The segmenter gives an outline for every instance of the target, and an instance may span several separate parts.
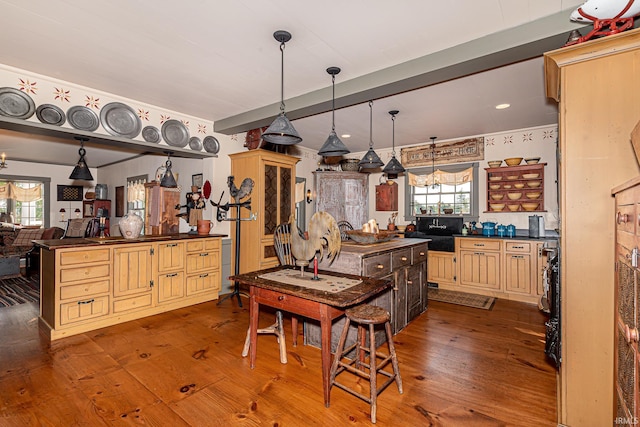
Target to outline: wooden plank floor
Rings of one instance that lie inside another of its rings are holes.
[[[275,336],[259,335],[257,366],[252,371],[247,358],[240,357],[248,323],[248,303],[239,309],[235,301],[227,300],[219,306],[212,302],[110,327],[49,343],[37,331],[37,305],[33,303],[0,309],[0,426],[99,426],[122,425],[173,426],[337,426],[370,425],[368,404],[337,388],[332,389],[330,409],[323,405],[319,349],[309,346],[292,346],[288,335],[288,365],[280,364]],[[395,337],[404,392],[401,396],[393,383],[378,398],[377,426],[556,426],[556,371],[544,360],[544,317],[534,305],[498,300],[491,312],[431,301],[428,310]],[[274,322],[272,313],[262,313],[260,324],[266,326]]]

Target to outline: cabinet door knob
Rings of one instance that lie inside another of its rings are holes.
[[[624,329],[626,342],[629,344],[633,342],[638,342],[639,335],[638,333],[638,329],[636,328],[630,328],[629,325],[625,325]]]
[[[616,222],[619,224],[627,223],[628,221],[628,215],[620,212],[617,212],[616,217]]]
[[[282,301],[286,298],[282,295],[280,296],[278,296],[278,301]]]
[[[402,261],[406,261],[409,259],[405,256],[404,256],[402,257],[401,258]]]
[[[384,265],[382,264],[378,264],[376,268],[380,269],[384,269]]]

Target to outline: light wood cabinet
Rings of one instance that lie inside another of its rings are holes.
[[[430,250],[428,257],[428,282],[434,284],[447,286],[447,285],[451,286],[455,284],[457,280],[456,271],[456,258],[455,253],[451,252],[436,251]]]
[[[323,211],[327,212],[331,215],[338,221],[346,220],[352,225],[354,229],[360,229],[364,223],[368,222],[368,174],[356,172],[314,171],[314,177],[315,199],[315,212]]]
[[[536,212],[544,211],[544,188],[545,184],[544,173],[546,163],[526,164],[512,167],[506,166],[495,168],[486,168],[487,182],[487,212],[521,212],[525,211]]]
[[[252,212],[256,214],[255,220],[236,222],[231,222],[232,251],[235,255],[236,239],[236,227],[241,227],[240,234],[240,260],[239,273],[259,270],[277,266],[279,262],[275,251],[273,235],[277,225],[288,222],[290,217],[295,211],[295,189],[296,163],[300,160],[295,157],[260,149],[256,149],[228,155],[231,159],[231,175],[235,177],[236,186],[246,178],[253,178],[254,184],[251,196],[251,212],[246,209],[240,209],[241,218],[248,219]],[[235,216],[235,211],[231,210],[228,214]],[[232,265],[232,271],[235,271],[235,265]],[[231,263],[236,263],[234,258]]]
[[[180,188],[171,188],[161,187],[158,181],[154,181],[144,184],[145,189],[144,226],[144,235],[154,235],[179,234],[179,218],[175,216],[180,212],[176,206],[181,204],[180,195]]]
[[[398,211],[398,187],[397,183],[393,182],[392,184],[384,184],[375,186],[376,206],[376,211]]]
[[[219,237],[198,238],[186,236],[185,240],[164,242],[144,242],[91,244],[84,240],[74,239],[85,243],[65,246],[65,241],[58,242],[60,246],[41,249],[41,309],[39,322],[41,330],[52,340],[198,303],[217,299],[221,284],[220,257],[221,243]]]
[[[476,239],[457,239],[456,242],[458,247],[459,271],[460,285],[465,286],[478,287],[491,290],[500,290],[500,263],[502,242],[498,240]]]

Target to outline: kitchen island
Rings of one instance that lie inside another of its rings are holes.
[[[189,234],[142,236],[135,239],[125,239],[121,237],[91,238],[74,238],[55,240],[36,240],[35,245],[40,248],[40,307],[39,326],[44,335],[53,340],[144,317],[216,299],[221,286],[221,238],[226,235],[212,234],[204,236]]]

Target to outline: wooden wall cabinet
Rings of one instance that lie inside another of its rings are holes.
[[[251,211],[244,209],[239,210],[242,218],[248,219],[252,213],[257,214],[255,220],[236,222],[231,222],[232,252],[235,255],[236,239],[236,227],[241,227],[240,234],[240,260],[239,273],[243,273],[278,266],[279,262],[275,251],[273,235],[276,227],[280,224],[289,222],[290,217],[295,211],[295,189],[296,163],[300,160],[295,157],[260,149],[256,149],[237,153],[230,154],[231,162],[231,175],[235,177],[236,186],[246,178],[253,178],[254,184],[251,196]],[[236,216],[235,210],[229,210],[229,216]],[[232,271],[235,271],[235,259],[232,259]]]
[[[145,190],[145,213],[144,235],[158,235],[175,234],[179,233],[179,218],[175,216],[180,212],[175,206],[180,205],[180,188],[169,188],[161,187],[157,180],[144,184]]]
[[[360,229],[364,223],[368,222],[368,174],[356,172],[314,171],[314,177],[315,199],[315,212],[322,211],[328,212],[331,215],[338,221],[346,220],[352,225],[354,229]]]
[[[508,166],[493,168],[485,168],[487,179],[487,212],[522,212],[526,211],[535,212],[544,211],[544,188],[545,184],[544,173],[545,162],[531,165]],[[509,195],[518,196],[517,198],[510,198]],[[506,206],[499,208],[502,203]]]
[[[375,186],[376,202],[376,211],[398,211],[398,187],[397,183],[393,182],[392,184],[384,184]]]

